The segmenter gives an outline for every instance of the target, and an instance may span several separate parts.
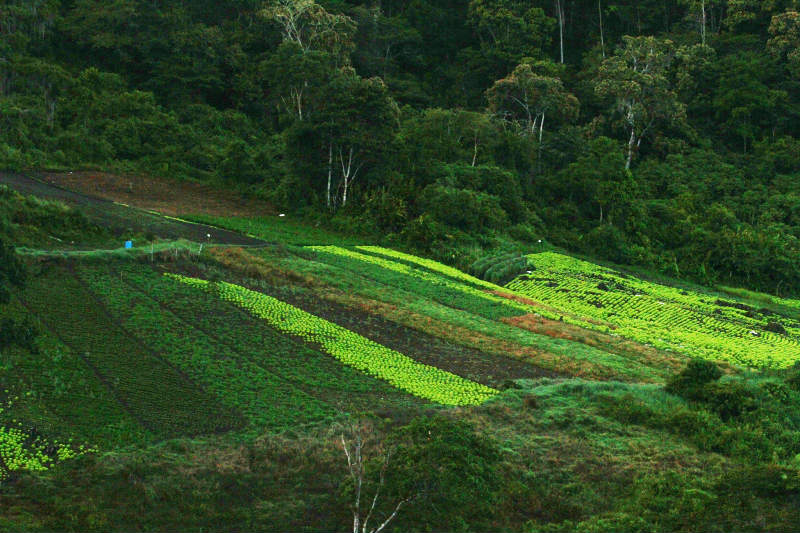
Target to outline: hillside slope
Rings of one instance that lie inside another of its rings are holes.
[[[29,247],[20,251],[29,272],[27,284],[2,309],[3,317],[26,323],[38,334],[32,341],[3,347],[0,378],[0,530],[169,530],[174,529],[339,530],[349,526],[352,489],[340,438],[365,437],[367,489],[375,490],[384,451],[392,449],[377,514],[386,518],[399,499],[414,498],[391,526],[394,530],[553,531],[791,530],[800,525],[800,374],[790,366],[800,358],[796,336],[799,308],[792,300],[774,301],[770,308],[684,286],[676,289],[553,253],[530,255],[529,271],[503,287],[419,256],[348,239],[278,218],[246,218],[250,234],[277,244],[246,248],[158,239],[126,251],[46,251],[49,227],[26,214],[28,207],[4,214]],[[114,203],[95,203],[86,220],[64,205],[24,199],[24,205],[74,214],[75,248],[116,238],[83,224],[106,208],[120,216]]]

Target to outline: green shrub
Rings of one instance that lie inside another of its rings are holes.
[[[739,381],[731,381],[721,382],[720,381],[708,383],[703,387],[702,394],[702,401],[705,403],[725,421],[740,416],[745,412],[755,410],[758,406],[756,392],[754,389]]]
[[[702,399],[703,389],[706,384],[717,380],[723,375],[717,365],[710,361],[702,359],[692,359],[680,373],[672,377],[668,382],[665,390],[670,393],[692,400],[697,400]]]
[[[488,268],[482,277],[485,280],[498,285],[504,285],[515,278],[522,273],[528,268],[528,261],[526,256],[517,256],[495,264]]]
[[[616,226],[609,224],[603,224],[596,227],[586,234],[585,243],[584,247],[586,251],[608,260],[621,264],[631,264],[635,262],[636,253],[627,239],[623,231]]]
[[[438,244],[447,240],[447,230],[442,224],[427,214],[424,214],[407,224],[400,234],[402,240],[408,244],[423,251],[430,251]]]
[[[508,215],[502,208],[498,197],[485,193],[464,189],[460,189],[438,185],[432,185],[425,188],[422,192],[421,208],[424,213],[429,214],[439,222],[466,232],[479,232],[486,229],[500,229],[506,227],[509,222]]]
[[[472,263],[468,270],[471,275],[482,278],[488,269],[495,264],[517,257],[520,254],[512,253],[501,253],[503,254],[485,256]]]

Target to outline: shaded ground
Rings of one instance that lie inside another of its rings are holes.
[[[266,243],[262,240],[248,237],[239,233],[202,224],[175,220],[139,209],[118,204],[106,199],[71,191],[56,185],[42,181],[33,175],[28,175],[0,172],[0,182],[21,193],[59,201],[79,209],[93,222],[108,228],[113,233],[123,239],[138,235],[151,239],[155,238],[168,239],[186,239],[197,242],[211,242],[221,244],[230,244],[246,246],[258,246]]]
[[[141,209],[157,211],[166,215],[175,216],[189,213],[222,216],[261,216],[275,214],[274,208],[262,201],[238,196],[230,191],[223,191],[207,185],[191,182],[160,179],[134,175],[119,175],[101,172],[87,171],[67,173],[44,173],[39,176],[42,181],[91,196],[127,204]]]

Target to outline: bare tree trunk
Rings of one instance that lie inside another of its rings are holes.
[[[476,131],[474,138],[474,143],[473,156],[471,165],[473,168],[476,164],[478,149],[478,134]]]
[[[542,172],[542,148],[543,132],[543,128],[545,117],[545,113],[543,112],[540,114],[541,118],[539,125],[538,150],[537,161],[538,171],[540,175]]]
[[[557,12],[559,29],[560,51],[560,63],[563,64],[564,62],[564,13],[563,9],[562,0],[556,0],[556,8]]]
[[[600,36],[601,44],[602,56],[605,60],[606,55],[605,50],[604,38],[603,19],[602,13],[601,0],[598,0],[598,12],[599,16]]]
[[[327,187],[326,202],[329,209],[331,208],[331,191],[333,164],[333,154],[332,139],[329,142],[329,149],[328,170]]]
[[[378,483],[369,508],[366,512],[366,516],[362,516],[361,502],[362,490],[367,479],[367,474],[364,456],[364,451],[367,444],[367,438],[364,433],[365,428],[357,424],[350,423],[345,430],[352,436],[349,443],[343,431],[340,435],[340,441],[347,459],[348,469],[353,482],[355,490],[353,512],[353,533],[380,533],[395,518],[402,507],[416,499],[419,494],[408,497],[399,501],[391,513],[377,528],[369,529],[369,522],[378,504],[382,488],[385,484],[385,474],[390,461],[391,451],[386,451],[383,455],[383,463],[380,471]]]
[[[540,145],[541,145],[543,137],[543,127],[545,118],[545,114],[543,111],[541,114],[541,120],[539,126],[539,141]]]
[[[354,150],[352,146],[349,149],[347,162],[345,162],[341,149],[339,151],[339,157],[342,169],[342,182],[343,188],[342,203],[342,207],[345,207],[347,202],[348,190],[350,186],[355,179],[360,169],[360,165],[353,170],[353,162]]]
[[[631,133],[628,145],[628,150],[626,166],[625,168],[629,170],[630,168],[633,156],[635,141],[635,129],[634,125],[631,125]]]
[[[702,44],[705,45],[706,43],[706,25],[707,21],[706,14],[705,0],[701,0],[701,8],[702,12],[701,19],[701,34]]]

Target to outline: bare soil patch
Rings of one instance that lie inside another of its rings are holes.
[[[207,185],[193,182],[161,179],[136,175],[121,175],[102,172],[85,171],[66,173],[43,173],[39,177],[42,181],[84,194],[174,216],[185,214],[204,214],[218,216],[262,216],[276,213],[274,208],[266,202],[242,196],[233,192],[221,190]]]
[[[201,224],[171,219],[159,214],[120,204],[108,199],[73,191],[56,184],[46,182],[33,175],[28,175],[0,172],[0,182],[23,194],[59,201],[79,209],[93,222],[109,229],[113,234],[121,239],[127,239],[134,235],[149,236],[148,240],[154,238],[172,240],[181,238],[197,242],[206,242],[247,246],[259,246],[267,243],[259,239],[248,237],[240,233]]]

